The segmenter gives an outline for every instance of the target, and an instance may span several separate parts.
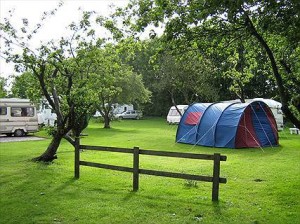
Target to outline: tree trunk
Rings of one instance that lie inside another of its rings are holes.
[[[109,130],[110,126],[110,120],[109,116],[105,114],[104,118],[103,116],[104,120],[104,128],[108,128]]]
[[[181,117],[182,117],[182,113],[181,112],[178,108],[174,98],[173,92],[170,91],[170,95],[173,106],[175,106],[175,108]]]
[[[64,136],[65,135],[58,132],[54,135],[54,136],[46,151],[40,156],[33,159],[33,161],[50,162],[57,158],[56,153],[61,141]]]
[[[300,121],[293,113],[289,108],[288,106],[290,98],[286,91],[285,87],[284,87],[282,78],[279,72],[277,64],[274,56],[272,51],[265,40],[264,39],[258,32],[254,26],[251,20],[247,14],[245,14],[246,16],[246,25],[251,35],[255,37],[262,46],[266,52],[270,60],[273,73],[277,83],[282,105],[282,110],[286,117],[298,128],[300,128]]]

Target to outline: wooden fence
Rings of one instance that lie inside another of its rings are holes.
[[[199,181],[212,182],[212,201],[218,201],[219,193],[219,183],[225,183],[227,182],[226,178],[220,177],[220,161],[226,161],[227,157],[216,153],[212,155],[202,154],[197,154],[174,152],[159,151],[145,150],[139,149],[139,147],[132,148],[134,149],[97,146],[80,145],[79,139],[76,139],[75,150],[75,178],[79,179],[80,173],[79,174],[80,165],[120,171],[129,172],[133,173],[133,191],[137,191],[139,188],[139,174],[142,174],[158,176],[168,177]],[[213,176],[206,176],[178,173],[161,171],[144,169],[139,169],[139,155],[163,156],[168,157],[187,158],[192,159],[213,160]],[[91,150],[111,152],[125,153],[129,153],[133,154],[133,168],[98,163],[83,161],[80,160],[80,150]]]

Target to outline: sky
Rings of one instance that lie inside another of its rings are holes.
[[[66,28],[71,22],[77,21],[81,18],[79,8],[86,11],[95,10],[99,15],[108,16],[111,11],[112,13],[111,5],[118,6],[125,6],[128,2],[128,0],[65,0],[63,6],[58,11],[56,15],[48,20],[38,34],[32,41],[31,46],[38,46],[41,41],[44,42],[67,35]],[[0,21],[3,22],[5,17],[9,15],[9,10],[14,9],[13,18],[12,22],[16,27],[21,27],[22,18],[27,18],[30,24],[37,24],[39,21],[44,11],[48,11],[57,7],[60,1],[54,0],[0,0]],[[6,78],[15,73],[13,68],[13,64],[7,64],[4,60],[0,58],[0,76]],[[0,41],[2,47],[4,41]]]

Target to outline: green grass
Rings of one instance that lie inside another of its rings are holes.
[[[228,157],[227,161],[221,163],[221,176],[227,178],[228,183],[220,185],[219,203],[211,202],[211,183],[199,182],[189,182],[177,179],[140,175],[140,191],[132,193],[132,174],[89,167],[81,167],[79,180],[74,180],[74,150],[67,142],[63,141],[58,152],[58,159],[48,165],[30,162],[30,159],[41,154],[51,140],[11,143],[0,143],[0,223],[154,223],[293,223],[300,223],[300,169],[299,165],[300,153],[300,135],[290,135],[287,131],[280,133],[280,147],[257,149],[229,149],[202,147],[175,143],[176,126],[169,126],[163,119],[149,118],[140,121],[130,120],[117,121],[112,123],[112,129],[108,130],[103,129],[101,124],[92,122],[84,132],[89,135],[81,138],[82,144],[122,147],[131,148],[138,146],[143,149],[212,154],[218,152]],[[206,175],[212,175],[212,161],[180,159],[164,157],[140,156],[141,168]],[[132,166],[132,155],[117,153],[86,151],[80,154],[82,160],[125,166]],[[46,135],[43,131],[36,135]]]

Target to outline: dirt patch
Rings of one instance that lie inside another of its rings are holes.
[[[260,179],[256,179],[253,181],[257,182],[261,182],[265,180]]]

